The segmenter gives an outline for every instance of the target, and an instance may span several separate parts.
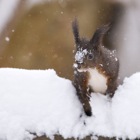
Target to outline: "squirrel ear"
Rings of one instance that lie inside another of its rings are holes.
[[[106,24],[108,25],[104,25],[97,29],[94,34],[90,41],[90,42],[95,48],[93,49],[100,49],[97,47],[99,47],[101,43],[102,45],[103,38],[105,34],[110,28],[111,24]]]
[[[80,43],[79,31],[77,19],[75,17],[75,19],[72,23],[72,27],[75,41],[76,45],[79,45]]]

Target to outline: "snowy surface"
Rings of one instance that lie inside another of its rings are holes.
[[[113,99],[111,100],[104,96],[100,94],[92,94],[91,100],[91,104],[93,111],[93,117],[88,117],[84,115],[82,107],[76,95],[76,93],[71,81],[57,76],[54,70],[27,70],[17,69],[1,68],[0,71],[0,125],[0,140],[15,140],[32,139],[34,136],[30,133],[35,133],[39,136],[46,135],[53,139],[53,134],[59,134],[66,138],[73,137],[77,138],[78,137],[82,138],[90,134],[94,135],[98,135],[110,137],[120,137],[125,138],[127,137],[133,139],[140,136],[140,73],[135,74],[130,77],[124,80],[124,84],[119,87]]]

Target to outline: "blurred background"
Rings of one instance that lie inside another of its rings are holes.
[[[80,36],[91,38],[95,30],[101,25],[111,22],[112,24],[111,28],[109,32],[106,36],[104,40],[104,44],[109,48],[113,50],[117,50],[117,54],[120,60],[120,82],[123,82],[124,77],[129,76],[134,73],[140,70],[140,62],[139,64],[140,56],[140,17],[140,0],[72,0],[7,0],[0,0],[0,67],[24,68],[27,69],[48,69],[52,68],[56,71],[59,76],[64,77],[68,79],[73,79],[73,68],[74,56],[73,52],[74,48],[74,40],[71,27],[71,23],[76,16],[79,22]]]

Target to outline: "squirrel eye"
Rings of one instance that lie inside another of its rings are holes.
[[[94,58],[93,54],[88,54],[88,59],[91,60]]]

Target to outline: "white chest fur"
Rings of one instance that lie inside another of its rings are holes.
[[[95,92],[101,93],[105,93],[107,89],[107,79],[104,75],[100,74],[96,68],[94,69],[90,68],[88,69],[89,75],[89,79],[88,84],[94,91]]]
[[[94,92],[98,93],[102,93],[102,94],[106,92],[107,88],[107,77],[106,77],[100,73],[98,71],[96,68],[92,69],[93,68],[89,68],[87,69],[83,69],[81,70],[80,68],[79,72],[88,72],[89,73],[89,77],[88,84],[92,89]]]

